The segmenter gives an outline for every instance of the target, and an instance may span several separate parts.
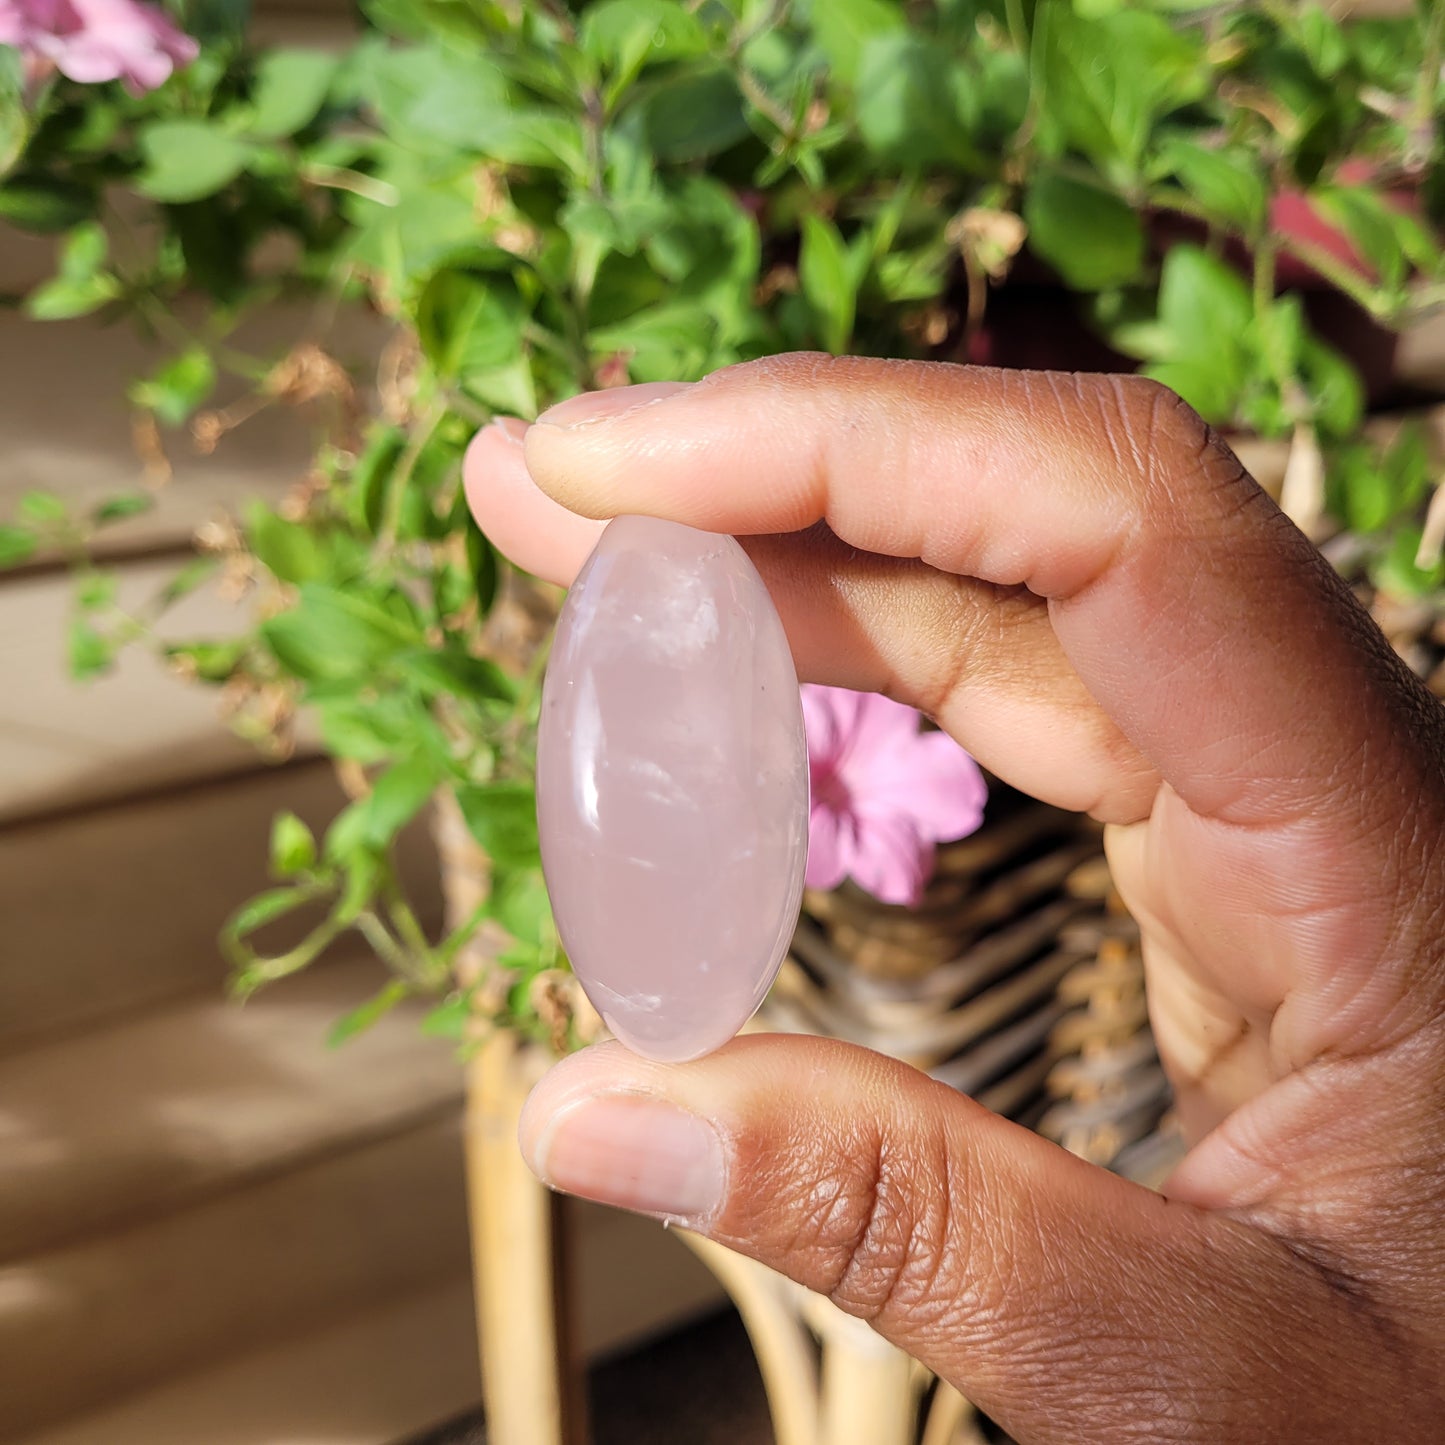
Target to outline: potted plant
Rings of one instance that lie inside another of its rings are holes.
[[[145,615],[123,613],[92,542],[154,499],[139,487],[82,514],[41,492],[0,523],[0,565],[58,551],[75,558],[76,604],[67,647],[78,677],[103,672],[121,647],[154,646],[186,679],[219,688],[236,728],[276,751],[304,708],[354,796],[321,839],[284,814],[272,833],[273,889],[239,908],[224,934],[240,994],[307,965],[341,932],[358,929],[393,970],[389,985],[337,1026],[344,1037],[410,994],[431,995],[433,1030],[574,1046],[596,1027],[559,951],[539,870],[531,777],[538,690],[555,595],[511,571],[470,519],[460,485],[461,455],[478,425],[599,385],[696,377],[731,361],[797,348],[1066,367],[1143,366],[1230,432],[1289,443],[1285,504],[1387,608],[1410,613],[1400,641],[1437,667],[1445,503],[1429,504],[1441,462],[1418,425],[1379,435],[1365,409],[1390,389],[1388,336],[1445,305],[1445,157],[1440,128],[1445,8],[1427,3],[1396,17],[1339,21],[1318,7],[1001,0],[921,9],[886,0],[488,4],[480,0],[364,0],[365,30],[341,53],[252,48],[242,0],[123,6],[133,23],[105,33],[88,7],[0,1],[0,218],[56,238],[55,276],[16,300],[32,318],[123,317],[165,341],[171,359],[130,388],[144,451],[218,446],[259,407],[304,405],[317,417],[315,462],[284,500],[203,532],[198,553]],[[394,859],[400,830],[431,809],[452,905],[444,933],[428,935],[402,892]],[[218,574],[255,601],[255,625],[238,637],[159,640],[161,611]],[[392,334],[371,375],[351,375],[328,348],[330,318],[357,309],[383,317]],[[278,354],[247,353],[236,331],[255,309],[294,295],[313,303],[306,327]]]

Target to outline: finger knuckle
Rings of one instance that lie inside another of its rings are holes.
[[[960,1266],[958,1239],[951,1226],[952,1204],[957,1195],[950,1152],[940,1131],[902,1144],[881,1136],[852,1159],[824,1224],[832,1266],[827,1295],[840,1308],[871,1323],[906,1315],[913,1324],[927,1324],[932,1317],[945,1317],[956,1307]]]

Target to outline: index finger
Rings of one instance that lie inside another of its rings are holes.
[[[1342,582],[1193,412],[1164,387],[1138,378],[1064,375],[818,356],[786,356],[731,367],[687,388],[622,390],[567,402],[545,414],[524,439],[527,465],[537,484],[571,511],[596,518],[637,511],[733,534],[793,532],[823,521],[846,545],[1005,586],[1022,585],[1044,600],[1065,654],[1094,699],[1196,814],[1245,825],[1296,819],[1385,769],[1397,797],[1400,759],[1371,746],[1373,738],[1419,735],[1394,659]]]

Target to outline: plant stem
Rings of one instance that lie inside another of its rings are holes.
[[[245,995],[264,983],[273,982],[298,972],[309,965],[343,930],[344,926],[333,914],[324,920],[299,944],[282,955],[266,958],[252,954],[244,962],[237,960],[239,975],[238,986]]]
[[[600,92],[594,87],[588,87],[583,94],[583,123],[587,188],[592,195],[600,200],[605,198],[604,175],[605,168],[604,137],[606,118],[605,108]]]
[[[1285,235],[1277,238],[1280,249],[1309,266],[1338,290],[1347,295],[1375,319],[1388,322],[1394,318],[1398,308],[1386,302],[1379,291],[1322,247],[1294,236]]]
[[[740,90],[749,103],[775,126],[779,132],[779,142],[774,149],[774,154],[780,154],[796,141],[792,116],[771,97],[746,67],[739,63],[735,76]]]
[[[416,983],[420,981],[419,972],[412,957],[391,933],[378,915],[368,908],[357,915],[354,925],[379,957],[396,974],[409,982]]]
[[[1417,80],[1410,129],[1418,134],[1433,136],[1435,127],[1435,98],[1440,85],[1442,61],[1445,61],[1445,5],[1437,0],[1428,7],[1429,17],[1424,36],[1424,58]]]
[[[385,880],[384,889],[388,912],[397,933],[420,966],[420,979],[432,987],[445,980],[446,966],[442,964],[403,893],[394,873]]]
[[[1253,292],[1256,317],[1262,320],[1275,298],[1277,245],[1273,239],[1263,238],[1254,251]]]
[[[731,56],[737,56],[754,38],[785,22],[792,0],[772,0],[751,24],[741,28],[729,38],[727,53]]]
[[[302,180],[320,188],[342,190],[388,208],[395,208],[400,202],[400,194],[395,186],[360,172],[346,168],[313,163],[301,169],[300,176]]]
[[[445,402],[436,401],[411,436],[392,476],[374,558],[378,560],[389,558],[395,551],[407,487],[421,455],[433,437],[446,415]]]

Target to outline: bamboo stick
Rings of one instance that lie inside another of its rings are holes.
[[[773,1271],[706,1238],[681,1230],[677,1234],[698,1256],[724,1286],[737,1307],[754,1348],[769,1405],[776,1445],[838,1445],[819,1433],[819,1387],[816,1354],[811,1337],[791,1297],[792,1287]]]
[[[516,1140],[516,1121],[529,1086],[520,1055],[526,1046],[514,1036],[500,1031],[483,1044],[469,1067],[467,1111],[467,1179],[473,1243],[473,1264],[486,1415],[491,1439],[534,1445],[585,1445],[587,1433],[583,1390],[567,1333],[559,1292],[565,1277],[558,1251],[561,1236],[560,1199],[538,1182],[524,1164]]]

